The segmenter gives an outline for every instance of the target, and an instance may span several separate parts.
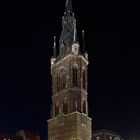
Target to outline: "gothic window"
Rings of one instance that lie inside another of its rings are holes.
[[[55,105],[55,116],[59,115],[59,106],[58,101]]]
[[[86,114],[86,102],[87,101],[83,100],[83,113]]]
[[[86,73],[85,68],[82,72],[82,86],[85,90],[86,88]]]
[[[68,102],[66,97],[63,102],[63,113],[66,114],[68,113]]]
[[[57,93],[60,89],[60,77],[58,73],[57,76]]]
[[[61,80],[62,84],[62,90],[65,88],[66,84],[66,76],[64,71],[62,74]]]
[[[57,75],[57,92],[61,91],[65,88],[66,84],[66,77],[65,70],[63,68]]]
[[[73,86],[78,86],[78,70],[77,66],[74,66],[72,70],[72,75],[73,81],[72,79],[73,83]]]

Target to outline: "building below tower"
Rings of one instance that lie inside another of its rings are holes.
[[[92,140],[123,140],[121,136],[119,136],[121,135],[115,132],[103,129],[101,130],[94,131],[92,136]]]
[[[39,134],[34,132],[26,131],[20,130],[22,131],[20,131],[15,134],[0,133],[0,140],[40,140],[40,135]]]

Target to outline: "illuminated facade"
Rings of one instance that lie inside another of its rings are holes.
[[[81,53],[79,43],[77,37],[76,22],[72,8],[72,4],[71,0],[67,0],[66,3],[64,15],[62,19],[62,31],[61,36],[59,42],[59,55],[56,54],[56,46],[55,37],[54,39],[53,58],[52,56],[51,63],[52,85],[52,98],[51,117],[48,121],[48,140],[92,140],[92,128],[91,124],[92,120],[88,116],[88,103],[87,99],[88,95],[87,90],[87,81],[88,61],[88,57],[85,52]]]
[[[110,131],[103,129],[104,130],[100,130],[94,131],[93,135],[92,140],[123,140],[121,136],[117,133],[112,131]]]
[[[77,38],[76,24],[76,20],[72,8],[72,0],[66,0],[65,10],[64,15],[62,18],[62,32],[59,41],[59,54],[56,53],[56,37],[54,37],[53,56],[51,59],[51,64],[52,86],[52,100],[51,113],[51,117],[48,121],[48,140],[123,140],[119,134],[111,131],[105,130],[94,131],[92,135],[92,119],[88,115],[88,99],[87,86],[88,82],[87,78],[88,66],[88,55],[85,51],[84,35],[84,31],[82,32],[83,41],[82,50]]]

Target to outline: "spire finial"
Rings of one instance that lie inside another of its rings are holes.
[[[54,36],[54,41],[53,52],[53,56],[55,59],[56,55],[56,36]]]
[[[85,32],[86,31],[82,30],[82,36],[83,46],[83,50],[85,53]]]

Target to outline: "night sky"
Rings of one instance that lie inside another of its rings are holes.
[[[43,138],[47,137],[47,121],[50,115],[51,95],[50,59],[52,55],[53,40],[53,36],[57,35],[57,44],[62,30],[61,21],[65,7],[65,0],[53,0],[49,1],[34,1],[29,3],[28,1],[9,2],[1,3],[2,8],[1,11],[0,44],[0,132],[14,133],[22,129],[32,131],[39,132]],[[140,89],[139,85],[140,73],[139,74],[140,69],[138,57],[139,57],[138,49],[133,46],[131,47],[122,47],[121,42],[125,37],[121,36],[122,31],[120,28],[121,23],[120,16],[120,7],[117,1],[95,1],[88,0],[84,1],[78,0],[73,0],[73,8],[77,22],[77,28],[79,41],[81,44],[81,30],[85,29],[86,50],[89,52],[89,69],[88,73],[89,81],[88,87],[89,99],[89,115],[93,120],[93,130],[104,129],[102,128],[110,130],[120,133],[124,137],[133,137],[140,134]]]

